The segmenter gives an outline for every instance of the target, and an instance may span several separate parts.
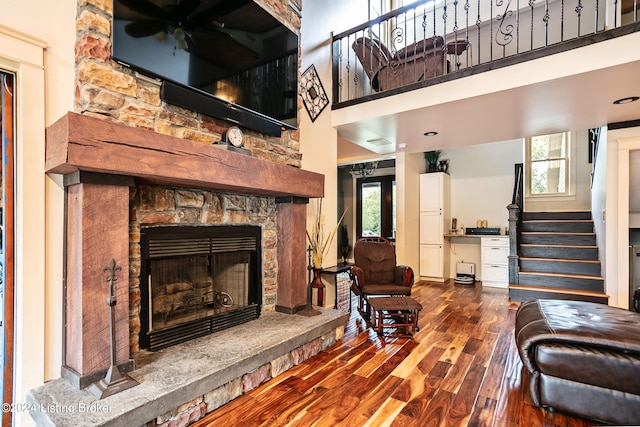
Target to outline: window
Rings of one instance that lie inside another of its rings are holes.
[[[393,238],[395,234],[395,176],[385,176],[366,178],[361,178],[357,180],[357,199],[356,232],[358,236],[381,236],[387,238]]]
[[[527,187],[529,195],[534,196],[565,195],[569,193],[570,149],[570,143],[569,132],[537,136],[531,137],[526,139],[526,151],[528,170],[528,174]]]

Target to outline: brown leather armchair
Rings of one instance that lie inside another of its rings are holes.
[[[390,52],[384,44],[368,37],[362,37],[355,40],[352,47],[370,81],[372,88],[377,91],[382,91],[396,88],[444,74],[446,61],[445,57],[446,49],[444,45],[444,39],[440,36],[434,36],[410,44],[394,53]]]
[[[396,265],[396,256],[395,249],[387,239],[380,237],[364,237],[357,240],[353,248],[355,265],[351,268],[352,290],[359,299],[358,304],[358,309],[365,320],[370,321],[370,310],[367,298],[371,296],[411,296],[411,289],[414,283],[414,274],[411,267],[403,265]]]

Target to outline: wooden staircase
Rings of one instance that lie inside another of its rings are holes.
[[[509,285],[509,295],[511,300],[520,301],[542,298],[566,299],[608,303],[608,297],[604,292],[604,280],[601,276],[601,268],[593,223],[590,212],[523,212],[520,238],[518,283]]]

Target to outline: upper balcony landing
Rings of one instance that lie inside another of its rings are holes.
[[[403,151],[418,152],[443,147],[515,139],[544,132],[584,129],[617,121],[639,119],[632,109],[612,108],[612,101],[629,95],[637,85],[635,77],[640,70],[638,0],[631,0],[631,10],[623,14],[617,1],[492,1],[486,2],[452,1],[443,6],[410,6],[391,13],[333,37],[333,104],[332,121],[342,137],[378,154],[387,154],[398,150],[400,144],[408,144]],[[365,142],[380,137],[393,143],[381,148]],[[430,130],[440,132],[437,137],[428,139],[422,134]],[[624,1],[622,7],[630,8]]]

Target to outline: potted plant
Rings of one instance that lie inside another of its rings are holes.
[[[306,230],[307,237],[311,250],[313,269],[322,269],[323,259],[326,254],[341,223],[346,213],[346,210],[340,218],[331,233],[327,236],[325,236],[324,229],[324,217],[321,212],[322,206],[322,200],[321,198],[317,204],[316,213],[313,225],[312,231]]]
[[[424,153],[424,155],[427,165],[427,171],[428,173],[433,172],[437,172],[438,170],[438,161],[442,152],[439,150],[432,150],[434,151],[429,151]]]
[[[324,232],[324,217],[321,212],[322,206],[322,198],[317,204],[316,214],[313,225],[312,231],[306,230],[306,234],[310,249],[311,261],[311,268],[313,271],[313,276],[310,284],[311,288],[318,288],[318,305],[323,306],[323,291],[324,285],[321,278],[321,274],[324,257],[327,253],[330,246],[346,213],[346,210],[340,218],[330,234],[327,237]]]

